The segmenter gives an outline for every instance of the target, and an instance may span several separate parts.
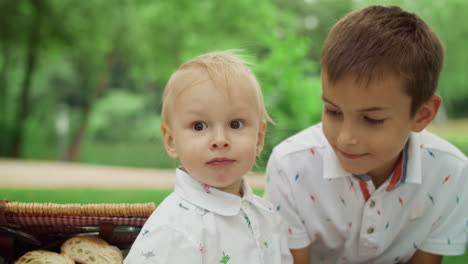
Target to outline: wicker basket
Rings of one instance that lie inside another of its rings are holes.
[[[98,235],[111,244],[115,245],[124,250],[128,248],[135,239],[143,225],[156,207],[154,203],[128,204],[66,204],[44,203],[29,203],[9,202],[5,200],[0,200],[0,255],[10,261],[18,257],[27,251],[36,249],[55,250],[68,238],[78,235]]]

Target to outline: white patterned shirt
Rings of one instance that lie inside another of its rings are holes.
[[[281,221],[279,214],[272,209],[270,203],[253,194],[252,189],[243,181],[243,197],[224,192],[200,183],[181,169],[177,169],[175,190],[161,203],[146,222],[123,263],[127,264],[166,263],[177,264],[213,264],[217,263],[228,264],[291,264],[292,260],[287,243],[287,235]]]
[[[320,123],[291,137],[280,144],[274,149],[267,166],[267,184],[265,188],[265,198],[271,201],[287,223],[289,246],[293,249],[305,248],[310,245],[311,263],[398,263],[408,261],[417,249],[439,255],[462,255],[466,248],[468,233],[468,164],[466,156],[448,142],[428,132],[412,133],[393,174],[388,180],[376,189],[368,175],[351,175],[342,168],[333,150],[324,136]]]

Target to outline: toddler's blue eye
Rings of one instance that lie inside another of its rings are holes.
[[[193,130],[198,131],[200,131],[207,128],[206,124],[202,122],[195,122],[192,126]]]
[[[244,125],[242,121],[238,120],[233,120],[235,121],[231,121],[230,126],[233,129],[238,129],[242,127]]]

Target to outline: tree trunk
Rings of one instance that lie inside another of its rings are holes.
[[[32,5],[35,9],[29,30],[25,66],[25,74],[22,83],[20,96],[17,111],[17,116],[13,130],[13,134],[12,145],[9,152],[9,156],[17,158],[21,157],[25,131],[25,124],[30,112],[30,107],[31,81],[36,68],[39,49],[40,41],[40,32],[41,28],[43,3],[42,0],[32,0]]]
[[[8,137],[10,136],[8,124],[7,112],[7,108],[6,104],[7,100],[8,78],[8,70],[10,67],[10,60],[9,43],[4,41],[2,48],[2,52],[3,62],[2,68],[0,72],[0,156],[6,156],[9,143]]]
[[[107,60],[107,65],[106,69],[101,78],[96,88],[93,92],[91,96],[90,100],[84,113],[84,115],[78,132],[74,138],[69,151],[68,156],[68,161],[76,161],[79,159],[81,147],[82,142],[87,128],[88,122],[95,104],[95,102],[99,95],[102,94],[113,66],[114,64],[116,53],[116,49],[114,49],[109,56]]]

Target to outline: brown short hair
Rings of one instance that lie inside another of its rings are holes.
[[[329,33],[322,51],[322,69],[328,75],[328,79],[333,82],[338,80],[346,74],[356,75],[357,80],[369,82],[388,73],[395,73],[404,78],[405,82],[405,91],[411,98],[411,116],[413,116],[420,106],[430,98],[435,92],[442,67],[444,54],[442,42],[425,22],[415,14],[407,12],[396,6],[381,6],[373,5],[350,13],[335,24]]]

